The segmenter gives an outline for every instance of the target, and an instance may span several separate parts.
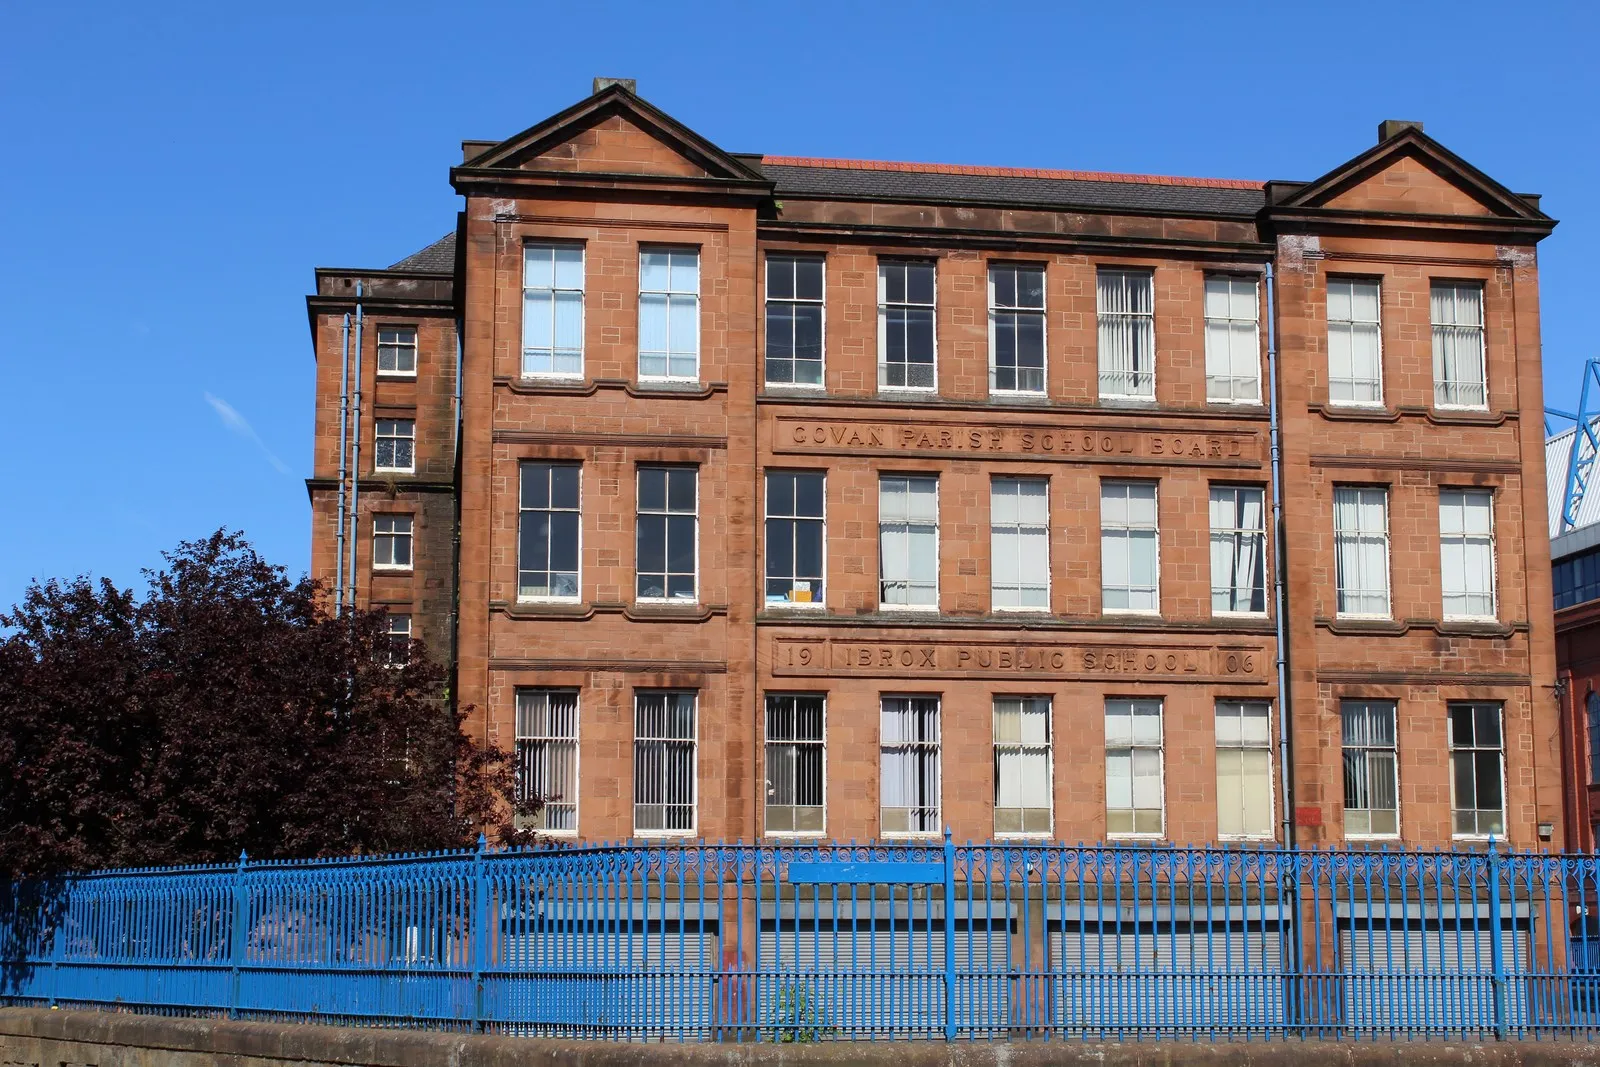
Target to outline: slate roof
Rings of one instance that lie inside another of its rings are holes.
[[[393,270],[448,274],[453,274],[455,267],[456,232],[452,231],[433,243],[395,263],[386,269]]]
[[[1237,180],[1031,169],[765,156],[740,157],[775,183],[775,196],[863,199],[926,202],[967,201],[1048,207],[1253,217],[1266,202],[1262,184]],[[390,266],[389,270],[450,274],[454,272],[456,233],[452,232]]]
[[[1231,180],[1061,171],[762,156],[759,169],[776,184],[776,195],[905,201],[961,201],[1169,213],[1253,217],[1266,201],[1261,183]]]

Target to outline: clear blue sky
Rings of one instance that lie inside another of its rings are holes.
[[[303,300],[316,265],[385,266],[451,230],[458,204],[445,179],[462,138],[504,138],[585,96],[593,75],[637,77],[642,95],[730,151],[1307,180],[1371,145],[1381,118],[1424,119],[1429,133],[1515,190],[1538,192],[1561,225],[1541,249],[1547,396],[1570,403],[1582,359],[1595,354],[1592,261],[1581,250],[1599,245],[1600,19],[1593,4],[1212,3],[1068,4],[750,4],[275,4],[271,16],[243,17],[233,5],[13,3],[0,10],[0,431],[5,444],[0,519],[0,607],[16,601],[30,578],[95,572],[127,585],[167,547],[224,525],[244,530],[268,556],[298,573],[307,567],[313,366]]]

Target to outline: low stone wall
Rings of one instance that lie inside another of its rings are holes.
[[[1045,1064],[1096,1067],[1409,1067],[1592,1067],[1600,1063],[1600,1045],[1559,1041],[1470,1044],[1445,1042],[1355,1043],[1300,1042],[1197,1044],[1180,1042],[1101,1044],[1055,1041],[1047,1043],[840,1042],[809,1045],[567,1042],[538,1039],[375,1029],[170,1018],[111,1012],[0,1008],[0,1067],[323,1067],[545,1067],[630,1067],[645,1064],[709,1065],[856,1064],[902,1067],[1032,1067]]]

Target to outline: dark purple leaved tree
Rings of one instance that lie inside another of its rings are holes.
[[[395,666],[382,612],[360,611],[334,619],[312,581],[292,582],[235,532],[180,544],[149,577],[144,597],[84,578],[32,585],[21,603],[0,619],[0,877],[108,867],[232,861],[244,850],[257,859],[466,847],[485,826],[500,841],[522,840],[513,823],[535,805],[515,802],[513,765],[506,752],[478,747],[461,729],[461,713],[449,706],[442,671],[419,644]]]

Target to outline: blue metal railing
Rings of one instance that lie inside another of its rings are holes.
[[[1501,852],[1412,852],[989,844],[960,846],[944,843],[804,846],[654,844],[453,853],[101,872],[12,887],[0,906],[0,997],[9,1003],[108,1006],[137,1011],[616,1039],[809,1041],[836,1039],[1167,1039],[1589,1037],[1600,1031],[1600,878],[1594,858]]]

